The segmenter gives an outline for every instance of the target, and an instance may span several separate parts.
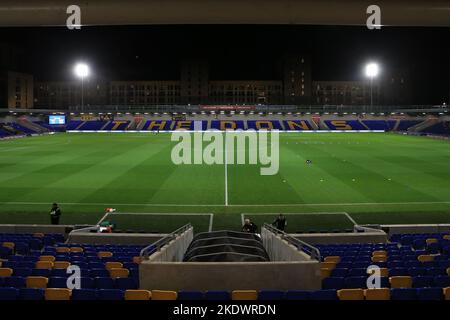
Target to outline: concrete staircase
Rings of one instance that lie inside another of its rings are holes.
[[[436,118],[429,118],[431,119],[426,119],[426,120],[420,123],[409,128],[408,129],[407,131],[412,132],[420,132],[429,127],[439,122],[440,120]]]
[[[25,119],[19,119],[17,123],[24,127],[36,132],[37,133],[45,133],[50,131],[50,130],[37,124]]]

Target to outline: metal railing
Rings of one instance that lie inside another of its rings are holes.
[[[448,107],[444,105],[346,105],[316,105],[310,104],[294,105],[272,104],[234,105],[222,104],[216,109],[210,109],[216,112],[223,111],[227,112],[231,111],[260,112],[279,112],[326,113],[371,113],[412,112],[410,113],[425,112],[444,112],[448,111]],[[193,113],[191,112],[211,111],[203,105],[193,104],[194,105],[174,104],[171,105],[163,104],[157,105],[91,105],[82,107],[78,106],[63,107],[59,108],[78,113],[101,112],[105,113],[110,112],[114,113],[121,112],[140,113],[148,112],[153,113],[157,112],[161,113],[166,112]]]
[[[166,235],[162,238],[153,243],[154,244],[149,245],[141,250],[140,255],[142,257],[146,260],[148,260],[149,256],[155,252],[158,251],[167,244],[178,236],[182,234],[191,228],[193,226],[189,223],[185,225]]]
[[[307,243],[288,234],[283,231],[278,229],[272,225],[270,224],[265,223],[263,227],[269,231],[278,235],[284,240],[293,245],[299,250],[304,252],[310,255],[311,259],[315,259],[316,260],[321,261],[321,257],[320,250],[317,248]]]

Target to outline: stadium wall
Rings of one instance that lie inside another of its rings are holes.
[[[150,290],[156,288],[164,290],[197,290],[201,291],[214,290],[234,290],[238,289],[259,290],[265,289],[282,290],[317,290],[321,289],[320,266],[318,261],[288,262],[255,262],[251,263],[241,262],[209,262],[205,263],[193,262],[188,263],[176,262],[165,262],[153,263],[145,261],[140,264],[140,288]]]

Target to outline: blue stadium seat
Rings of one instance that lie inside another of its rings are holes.
[[[15,250],[16,254],[24,255],[28,254],[30,249],[28,243],[24,242],[16,242],[15,245]]]
[[[19,262],[17,261],[22,261],[24,260],[24,256],[18,255],[12,255],[14,256],[10,256],[8,259],[8,261]]]
[[[24,288],[26,287],[26,278],[24,277],[16,276],[13,276],[5,278],[4,285],[5,287]]]
[[[389,276],[408,276],[409,274],[407,269],[405,268],[392,268],[390,269],[389,270]]]
[[[114,281],[112,278],[106,277],[98,277],[94,278],[95,283],[95,287],[98,289],[113,289],[114,287]]]
[[[300,290],[288,290],[285,295],[285,299],[290,300],[309,300],[310,298],[310,291]]]
[[[108,270],[104,269],[91,269],[90,272],[90,277],[94,278],[99,277],[109,277],[110,275]]]
[[[426,243],[425,239],[415,239],[417,240],[413,240],[412,245],[415,250],[420,250],[425,248],[426,247]]]
[[[203,300],[204,297],[203,292],[199,291],[188,291],[180,290],[178,293],[178,300]]]
[[[363,262],[361,261],[357,261],[359,262],[354,262],[352,265],[352,267],[353,269],[358,268],[366,268],[373,263],[370,261]]]
[[[417,290],[417,294],[418,300],[443,300],[443,292],[442,288],[420,288],[418,289]]]
[[[97,291],[94,289],[75,289],[73,290],[72,291],[72,295],[71,299],[74,300],[96,300],[97,298]]]
[[[100,262],[89,262],[88,264],[88,268],[91,269],[105,269],[105,264]]]
[[[450,287],[450,276],[437,276],[435,277],[434,278],[434,286],[437,287],[443,288]]]
[[[409,268],[408,270],[408,274],[413,277],[422,276],[426,276],[426,270],[423,268]]]
[[[366,276],[367,278],[367,268],[353,268],[349,270],[348,275],[349,276]]]
[[[7,247],[0,246],[0,258],[4,259],[8,259],[9,256],[12,255],[13,252],[11,248],[7,248]]]
[[[345,278],[345,288],[359,288],[366,289],[367,287],[367,276],[356,276],[352,277],[349,277]]]
[[[391,289],[391,300],[416,300],[417,298],[416,289],[404,288],[394,288],[396,289]]]
[[[15,268],[13,274],[14,276],[27,277],[31,275],[32,273],[32,269],[26,268]]]
[[[426,249],[427,253],[431,254],[435,254],[439,253],[441,248],[440,247],[439,243],[432,243],[426,246],[428,247]]]
[[[342,277],[329,277],[322,280],[322,289],[340,289],[344,288],[344,278]]]
[[[81,269],[89,269],[88,264],[87,262],[81,261],[77,259],[78,260],[71,261],[71,265],[75,265],[79,267]]]
[[[29,245],[29,246],[31,250],[41,250],[43,245],[42,241],[39,239],[32,239],[28,241]]]
[[[285,291],[275,290],[260,290],[258,294],[258,300],[279,300],[283,299],[285,293],[283,292]]]
[[[206,291],[205,295],[205,299],[208,300],[230,300],[231,298],[230,292],[228,291],[216,290],[212,290],[210,291]]]
[[[434,282],[432,276],[416,276],[414,277],[413,278],[413,287],[415,288],[432,287]]]
[[[47,288],[67,288],[67,278],[65,277],[50,277],[49,280]]]
[[[31,262],[36,263],[39,259],[39,257],[37,256],[24,256],[22,260],[24,262]]]
[[[71,275],[67,273],[66,269],[52,269],[50,273],[50,277],[67,277]]]
[[[337,293],[337,291],[333,289],[329,289],[327,290],[320,290],[311,292],[310,297],[311,300],[338,300]]]
[[[404,268],[404,262],[402,261],[388,261],[387,263],[387,267],[390,269],[395,268]]]
[[[347,268],[343,268],[337,267],[331,271],[331,277],[346,277],[348,273],[348,269]]]
[[[446,270],[443,268],[426,268],[426,274],[430,276],[435,276],[444,275],[446,274]]]
[[[86,277],[81,277],[80,279],[81,289],[95,289],[95,283],[94,278]]]
[[[44,300],[45,289],[27,288],[22,288],[21,290],[20,288],[19,299],[22,300]]]
[[[98,299],[101,300],[124,300],[124,292],[123,290],[115,289],[102,289],[98,290]]]
[[[115,280],[115,288],[123,290],[132,289],[138,289],[138,286],[134,278],[118,278],[116,279]]]
[[[46,277],[50,277],[50,275],[52,270],[50,269],[33,269],[32,272],[32,276],[39,276]]]
[[[4,301],[8,300],[9,301],[13,300],[17,300],[19,296],[19,290],[15,288],[8,287],[6,288],[0,288],[0,301]]]

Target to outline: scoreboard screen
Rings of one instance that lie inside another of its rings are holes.
[[[65,123],[65,116],[63,115],[53,115],[49,116],[49,124],[52,125],[64,125]]]

